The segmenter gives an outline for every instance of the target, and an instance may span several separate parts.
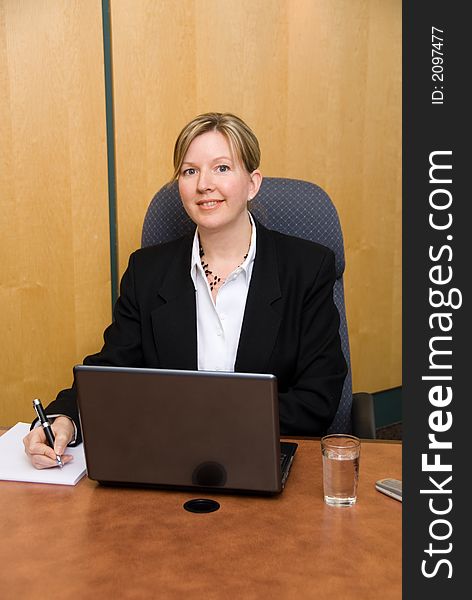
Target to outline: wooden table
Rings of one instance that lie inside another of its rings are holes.
[[[42,597],[51,599],[112,598],[293,599],[383,599],[401,599],[401,503],[375,491],[375,480],[384,477],[401,478],[401,444],[384,442],[362,442],[358,504],[349,508],[329,507],[323,503],[320,445],[318,440],[299,440],[299,447],[286,488],[279,497],[255,497],[228,495],[204,495],[217,499],[222,507],[216,512],[205,514],[189,513],[182,508],[183,502],[199,494],[151,490],[106,488],[86,478],[73,487],[0,481],[1,532],[0,545],[0,597],[4,600]]]

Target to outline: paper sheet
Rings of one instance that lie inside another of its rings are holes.
[[[23,438],[29,432],[30,424],[19,422],[0,437],[0,480],[4,480],[67,485],[74,485],[86,474],[86,467],[83,444],[73,448],[67,448],[65,453],[73,455],[73,460],[62,468],[57,467],[39,470],[33,467],[24,451]]]

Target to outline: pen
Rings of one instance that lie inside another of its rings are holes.
[[[41,401],[38,399],[33,399],[33,406],[35,410],[39,420],[44,430],[48,444],[53,449],[55,440],[54,435],[51,428],[51,425],[47,418],[42,405]],[[63,467],[63,463],[60,456],[56,455],[56,459],[59,467],[61,468]]]

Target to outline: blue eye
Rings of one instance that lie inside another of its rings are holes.
[[[186,175],[194,175],[196,172],[197,171],[193,168],[188,168],[184,170],[183,170],[182,174],[185,176]]]
[[[230,170],[230,167],[227,165],[218,165],[217,168],[218,171],[222,173],[226,172]]]

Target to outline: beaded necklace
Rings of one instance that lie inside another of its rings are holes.
[[[226,278],[222,278],[215,273],[209,269],[209,264],[204,262],[204,258],[205,254],[201,243],[199,243],[199,253],[200,257],[201,265],[206,276],[210,287],[210,291],[213,291],[220,283],[220,281],[222,285],[226,280]],[[244,262],[248,256],[250,247],[250,242],[248,248],[248,249],[241,262],[236,268],[236,269],[240,267]]]

